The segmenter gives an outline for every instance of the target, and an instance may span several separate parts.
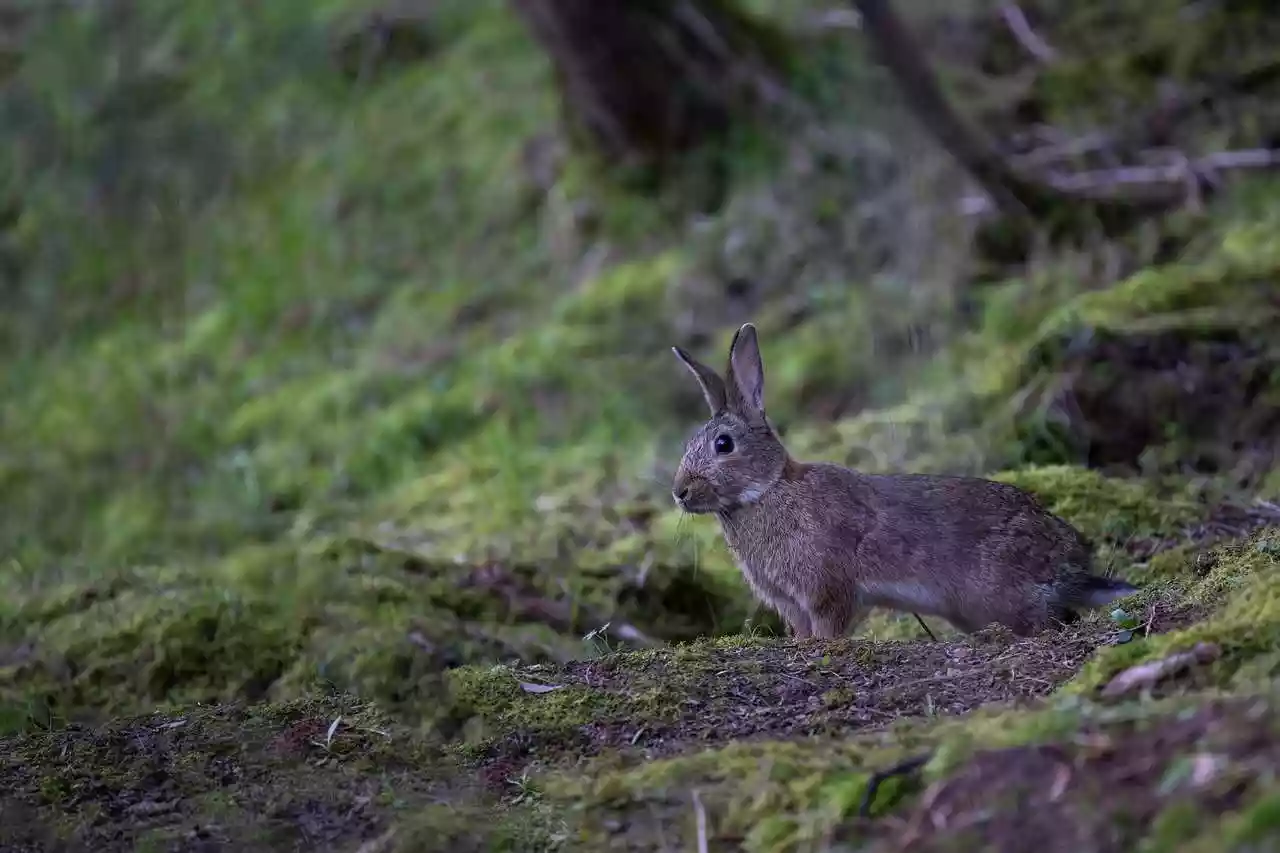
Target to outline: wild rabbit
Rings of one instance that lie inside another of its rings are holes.
[[[1100,606],[1138,591],[1133,585],[1092,574],[1092,546],[1075,528],[1042,507],[1032,495],[1016,487],[979,478],[923,475],[870,475],[832,464],[798,462],[790,456],[765,415],[763,364],[754,325],[747,323],[734,335],[725,379],[676,346],[672,350],[698,380],[712,416],[687,443],[673,483],[672,496],[684,512],[717,515],[728,546],[757,597],[780,613],[796,638],[845,636],[875,606],[941,617],[968,634],[999,622],[1020,636],[1031,636],[1056,622],[1074,622],[1077,609]]]

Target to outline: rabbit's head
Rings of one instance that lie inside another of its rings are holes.
[[[672,494],[680,508],[691,513],[728,513],[758,500],[781,477],[788,460],[787,452],[766,418],[763,398],[764,384],[763,367],[755,327],[749,323],[738,329],[730,348],[728,368],[724,379],[676,346],[672,350],[698,381],[712,416],[686,443],[684,454],[673,481]]]

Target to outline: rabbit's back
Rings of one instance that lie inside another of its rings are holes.
[[[1029,493],[1011,485],[978,478],[925,475],[860,475],[850,471],[854,478],[863,478],[874,492],[879,521],[874,538],[879,550],[892,557],[909,562],[967,561],[976,569],[983,564],[1012,568],[1017,567],[1028,580],[1047,584],[1056,580],[1058,563],[1089,561],[1091,547],[1076,529],[1050,512]]]
[[[852,590],[862,606],[880,606],[938,615],[971,630],[993,621],[1045,620],[1055,605],[1055,589],[1061,582],[1088,572],[1091,561],[1090,544],[1070,525],[1048,512],[1032,495],[1013,486],[976,478],[923,475],[868,475],[830,464],[797,464],[736,532],[726,525],[726,536],[756,588],[782,589],[802,601],[838,595],[840,589]]]

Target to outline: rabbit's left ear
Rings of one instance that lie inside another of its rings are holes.
[[[725,383],[713,369],[699,362],[679,347],[672,346],[672,351],[676,356],[694,376],[700,387],[713,417],[725,411],[727,404],[727,397]]]
[[[764,376],[756,329],[752,323],[745,323],[736,334],[730,347],[728,388],[730,405],[739,409],[739,414],[763,418],[765,413],[764,402]]]

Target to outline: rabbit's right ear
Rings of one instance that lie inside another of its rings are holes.
[[[730,347],[729,367],[727,372],[730,404],[742,414],[754,417],[765,418],[764,397],[764,379],[763,366],[755,325],[746,322],[736,333]]]
[[[689,370],[697,380],[713,416],[723,413],[727,406],[727,396],[724,382],[714,370],[696,360],[679,347],[673,346],[672,350],[675,355]]]

